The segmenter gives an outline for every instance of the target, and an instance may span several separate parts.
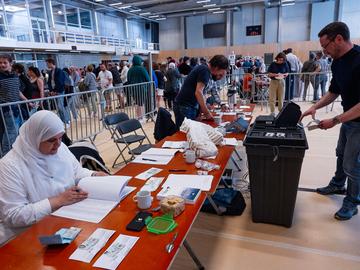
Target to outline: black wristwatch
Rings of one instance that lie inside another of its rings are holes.
[[[338,116],[334,116],[336,117],[332,118],[332,121],[334,125],[340,124],[341,122]]]

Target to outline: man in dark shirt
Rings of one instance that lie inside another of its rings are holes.
[[[70,123],[70,117],[69,112],[65,109],[64,104],[64,97],[61,96],[65,94],[65,75],[64,71],[57,67],[56,67],[54,59],[48,58],[46,62],[49,72],[48,86],[50,93],[51,96],[56,96],[58,95],[59,97],[55,99],[57,105],[58,113],[60,118],[65,124],[67,127]]]
[[[215,81],[224,77],[229,66],[228,59],[222,55],[215,55],[209,62],[207,65],[200,65],[194,68],[186,78],[175,100],[174,109],[176,124],[179,129],[185,117],[192,120],[197,119],[201,112],[203,113],[206,119],[213,120],[212,116],[206,105],[204,94],[206,88],[211,78]]]
[[[346,194],[341,209],[335,213],[335,218],[341,220],[345,220],[349,219],[358,212],[357,206],[360,202],[360,100],[360,47],[352,43],[350,39],[350,33],[347,25],[341,22],[333,22],[324,27],[319,33],[320,43],[325,54],[330,55],[334,60],[331,68],[333,76],[331,82],[328,92],[322,97],[320,101],[313,105],[310,109],[303,113],[302,117],[310,115],[314,118],[317,109],[321,108],[331,103],[341,94],[344,113],[338,115],[333,118],[323,120],[319,123],[319,127],[326,130],[333,127],[338,124],[342,123],[336,150],[337,160],[337,165],[335,174],[328,186],[322,188],[318,188],[317,192],[324,195],[344,193],[346,179],[348,179]]]

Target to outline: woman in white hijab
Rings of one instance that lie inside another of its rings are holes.
[[[93,175],[105,175],[101,172],[95,172],[82,168],[80,164],[69,150],[61,141],[64,131],[64,126],[61,120],[52,112],[43,110],[36,113],[29,118],[20,128],[19,135],[13,145],[13,149],[0,160],[0,245],[8,240],[28,226],[38,221],[45,216],[62,206],[72,204],[87,198],[87,193],[74,186],[81,178]]]

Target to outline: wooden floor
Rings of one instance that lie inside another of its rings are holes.
[[[187,239],[198,257],[207,269],[250,269],[254,270],[271,269],[318,269],[335,270],[339,269],[350,270],[360,270],[360,214],[349,221],[338,221],[333,218],[334,213],[340,208],[343,197],[339,195],[327,196],[322,196],[312,192],[298,191],[293,223],[291,228],[265,224],[253,223],[251,219],[251,204],[247,198],[247,206],[242,216],[232,217],[226,217],[200,213],[189,234]],[[307,133],[309,148],[306,152],[302,168],[300,183],[300,187],[314,188],[326,185],[332,176],[335,169],[335,150],[339,129],[339,125],[327,131],[315,130]],[[116,156],[117,150],[109,138],[109,134],[102,134],[95,140],[100,152],[109,167]],[[187,269],[197,269],[184,247],[179,252],[170,269],[174,270]],[[340,104],[336,104],[332,112],[323,109],[317,114],[318,119],[330,118],[341,112]],[[152,137],[153,129],[153,123],[145,124],[147,133]],[[309,103],[301,105],[303,111],[312,104]],[[255,115],[267,113],[256,108]],[[246,169],[246,159],[244,159],[241,166]],[[245,157],[244,150],[241,146],[240,150]],[[302,121],[306,124],[311,118]]]

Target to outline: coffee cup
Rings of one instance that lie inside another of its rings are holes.
[[[143,191],[139,191],[133,198],[133,201],[138,203],[137,204],[138,208],[142,209],[146,209],[150,208],[153,200],[153,198],[151,195],[150,191],[145,190],[141,190]]]
[[[214,116],[214,120],[217,125],[220,125],[221,123],[221,116]]]
[[[196,155],[194,150],[190,150],[190,148],[188,151],[187,149],[183,155],[185,159],[186,163],[194,163],[196,159]]]

